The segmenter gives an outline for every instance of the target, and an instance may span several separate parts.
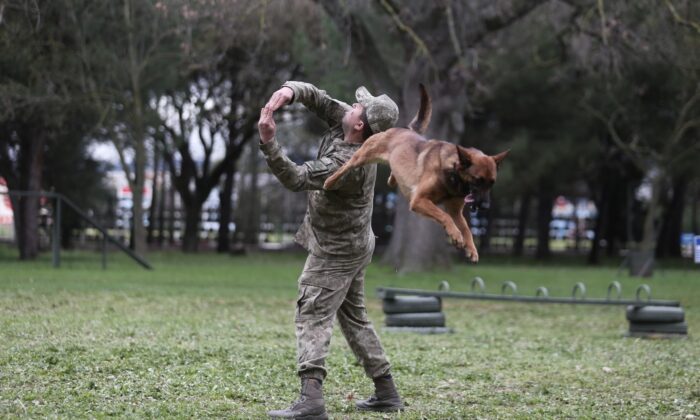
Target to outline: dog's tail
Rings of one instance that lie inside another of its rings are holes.
[[[421,97],[420,108],[416,115],[410,123],[409,125],[409,129],[420,134],[424,134],[430,122],[432,111],[432,105],[431,100],[424,85],[419,83]]]

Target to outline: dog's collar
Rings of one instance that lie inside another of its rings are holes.
[[[470,187],[468,183],[462,180],[454,169],[446,171],[446,189],[450,197],[463,197],[467,196],[470,192]]]

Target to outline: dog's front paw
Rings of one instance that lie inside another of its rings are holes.
[[[474,246],[470,247],[466,247],[465,254],[468,259],[473,263],[478,263],[479,258],[479,254]]]
[[[454,230],[449,230],[448,233],[452,245],[460,249],[464,249],[465,245],[463,237],[460,231],[456,229]]]

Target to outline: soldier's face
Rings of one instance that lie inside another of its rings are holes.
[[[364,110],[363,106],[358,103],[354,103],[351,109],[345,112],[342,122],[343,130],[345,134],[350,133],[353,131],[357,131],[361,132],[364,128],[364,124],[362,121],[361,116]]]

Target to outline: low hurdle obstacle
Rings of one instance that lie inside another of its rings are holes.
[[[451,332],[445,325],[445,315],[442,309],[442,298],[450,298],[532,303],[591,305],[626,305],[626,317],[629,322],[628,337],[686,337],[688,328],[680,301],[651,299],[651,287],[645,284],[638,286],[634,299],[623,299],[620,282],[614,281],[608,286],[606,298],[587,298],[585,283],[578,282],[573,287],[571,297],[550,297],[547,287],[538,287],[534,296],[522,296],[517,294],[517,285],[511,281],[502,282],[501,294],[485,293],[485,283],[481,277],[475,277],[471,283],[470,293],[449,291],[449,282],[441,282],[438,290],[430,290],[381,287],[377,289],[377,296],[382,299],[386,326],[388,330],[428,333]]]
[[[398,331],[407,331],[423,333],[446,333],[452,331],[445,326],[445,315],[442,311],[442,298],[435,296],[395,296],[392,298],[383,299],[383,310],[385,314],[385,322],[387,329]]]

